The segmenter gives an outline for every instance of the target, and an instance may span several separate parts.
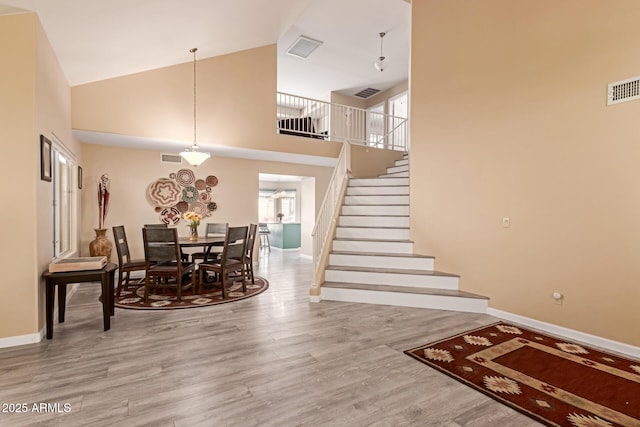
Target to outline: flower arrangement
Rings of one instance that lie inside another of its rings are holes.
[[[186,211],[181,217],[189,222],[188,226],[190,227],[190,235],[193,240],[197,239],[198,233],[197,229],[203,217],[201,214],[191,211]]]

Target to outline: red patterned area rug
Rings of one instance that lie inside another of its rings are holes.
[[[183,291],[181,297],[181,302],[178,304],[175,288],[161,287],[152,290],[149,295],[148,303],[144,303],[144,284],[129,286],[128,291],[122,290],[120,297],[115,297],[114,303],[116,307],[129,309],[153,310],[194,308],[232,302],[252,297],[261,293],[268,289],[268,281],[261,277],[255,276],[255,284],[248,283],[246,286],[247,291],[243,292],[241,282],[236,282],[231,286],[227,286],[226,298],[222,300],[222,294],[220,286],[213,283],[210,289],[205,288],[201,294],[193,294],[191,287]]]
[[[501,402],[549,426],[596,427],[613,426],[640,427],[640,361],[625,358],[501,322],[405,351],[408,355]]]

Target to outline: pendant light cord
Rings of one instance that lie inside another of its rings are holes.
[[[384,32],[380,32],[382,33],[379,33],[381,40],[380,57],[380,58],[384,58],[383,53],[383,42],[384,36],[387,34]]]
[[[196,131],[196,56],[197,48],[193,48],[189,51],[194,54],[193,55],[193,108],[194,130],[194,146],[197,146]]]

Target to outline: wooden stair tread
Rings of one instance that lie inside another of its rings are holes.
[[[346,289],[369,290],[374,291],[391,292],[411,294],[434,295],[440,296],[459,297],[479,299],[483,299],[488,300],[488,297],[463,291],[432,288],[424,288],[388,285],[377,285],[353,283],[331,282],[323,282],[322,287]]]
[[[461,277],[458,275],[432,270],[409,269],[393,268],[366,267],[344,266],[329,265],[325,270],[342,271],[354,271],[361,272],[384,273],[431,276],[451,277],[458,278]]]
[[[380,229],[409,230],[410,227],[406,226],[405,227],[401,226],[369,226],[359,225],[355,226],[349,225],[338,225],[335,227],[340,228],[361,229]]]
[[[415,258],[419,258],[434,259],[434,257],[432,256],[416,254],[394,253],[381,253],[373,252],[351,251],[332,251],[331,254],[340,255],[349,255],[372,256],[381,256],[394,257]]]
[[[341,214],[338,216],[351,217],[390,217],[407,218],[410,216],[408,215],[399,215],[379,214]]]
[[[384,239],[376,238],[378,239],[362,238],[357,238],[353,237],[355,238],[336,238],[332,240],[337,241],[354,241],[373,242],[396,243],[413,243],[413,241],[404,239]]]

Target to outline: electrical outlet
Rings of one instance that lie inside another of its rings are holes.
[[[502,224],[503,228],[509,228],[510,226],[510,219],[509,217],[506,217],[502,218]]]

